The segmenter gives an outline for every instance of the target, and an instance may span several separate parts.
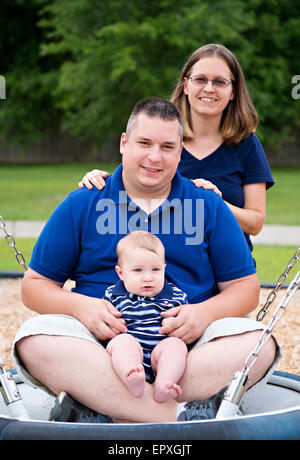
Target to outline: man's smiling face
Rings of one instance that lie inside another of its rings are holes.
[[[171,187],[171,182],[180,160],[181,149],[181,145],[178,120],[165,120],[158,117],[150,117],[143,113],[140,113],[127,136],[124,132],[121,138],[120,151],[123,157],[123,182],[128,193],[137,196],[153,198],[158,197]]]

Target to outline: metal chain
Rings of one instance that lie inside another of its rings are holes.
[[[21,265],[25,272],[27,269],[25,261],[23,254],[19,251],[17,250],[15,241],[12,235],[8,233],[6,229],[6,225],[4,220],[1,215],[0,218],[0,230],[4,233],[4,237],[9,247],[11,247],[14,251],[14,255],[19,265]]]
[[[296,275],[289,285],[283,298],[276,308],[272,317],[268,324],[262,333],[259,341],[257,345],[253,351],[249,355],[246,360],[242,373],[243,374],[247,375],[253,366],[257,359],[259,353],[261,349],[268,341],[271,335],[272,330],[276,324],[281,318],[284,312],[287,305],[297,290],[300,283],[300,270]]]
[[[280,276],[276,284],[276,285],[269,294],[266,301],[264,306],[263,307],[258,313],[256,317],[257,322],[258,321],[262,321],[266,314],[268,309],[275,299],[278,293],[279,289],[280,289],[287,278],[290,272],[295,265],[298,261],[300,256],[300,248],[299,246],[295,253],[289,261],[285,270]]]

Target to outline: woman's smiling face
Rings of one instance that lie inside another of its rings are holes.
[[[218,57],[209,57],[201,59],[195,63],[191,70],[189,77],[203,77],[209,80],[206,84],[199,88],[190,78],[185,78],[184,88],[184,92],[187,96],[190,104],[191,115],[196,114],[207,116],[221,116],[229,101],[234,98],[234,91],[231,83],[223,88],[216,87],[211,80],[218,79],[216,78],[224,79],[231,82],[233,77],[227,63],[222,59]]]

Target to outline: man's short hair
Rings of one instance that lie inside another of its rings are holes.
[[[159,118],[163,120],[178,120],[179,126],[180,141],[182,142],[183,136],[183,128],[182,121],[180,113],[173,103],[172,103],[166,99],[158,97],[153,97],[139,100],[134,107],[132,112],[129,118],[126,129],[126,133],[127,137],[129,137],[133,126],[135,122],[138,115],[143,113],[149,117],[154,118]]]

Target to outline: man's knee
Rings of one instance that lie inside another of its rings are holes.
[[[34,360],[37,361],[41,361],[45,362],[49,360],[50,354],[49,342],[47,336],[39,335],[35,335],[33,336],[29,336],[22,339],[16,343],[16,348],[18,355],[21,360],[26,366]]]
[[[252,354],[254,358],[256,358],[249,373],[249,381],[248,379],[247,389],[264,378],[272,366],[275,360],[276,356],[277,347],[275,339],[271,336],[265,344],[261,348],[257,355]],[[257,331],[253,335],[255,339],[254,344],[253,351],[258,343],[262,336],[262,331]],[[251,355],[249,355],[249,362],[251,365]]]
[[[277,346],[275,341],[273,337],[271,336],[267,342],[261,349],[258,356],[259,356],[262,362],[265,363],[266,369],[267,370],[270,368],[274,361],[276,356],[276,352]]]
[[[271,335],[267,342],[263,345],[258,354],[258,357],[263,360],[267,362],[273,362],[275,358],[276,354],[276,343],[273,337]],[[250,333],[252,337],[252,343],[253,351],[258,344],[262,337],[263,332],[262,330],[258,330]]]

